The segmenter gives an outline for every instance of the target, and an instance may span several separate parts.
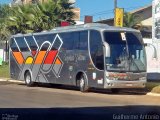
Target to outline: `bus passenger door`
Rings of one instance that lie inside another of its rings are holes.
[[[95,30],[91,30],[90,33],[89,47],[90,60],[88,70],[89,82],[88,82],[90,86],[94,87],[103,88],[104,82],[104,52],[103,48],[102,39],[100,32]]]

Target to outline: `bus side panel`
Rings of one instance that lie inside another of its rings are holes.
[[[57,79],[57,83],[67,84],[72,85],[76,85],[76,74],[79,72],[86,71],[87,61],[86,63],[87,57],[87,53],[88,53],[87,49],[88,31],[74,31],[76,32],[71,32],[61,33],[60,36],[61,37],[63,42],[62,49],[59,55],[63,62],[63,67],[60,74],[60,79]]]
[[[17,62],[14,58],[13,54],[10,50],[10,76],[13,80],[14,79],[18,80],[19,75],[21,71],[20,67]]]
[[[56,63],[55,61],[55,65],[53,67],[54,70],[53,71],[55,77],[53,78],[55,79],[57,84],[61,84],[72,85],[71,82],[70,78],[69,77],[69,66],[71,63],[71,61],[68,61],[67,58],[69,55],[72,56],[71,52],[73,51],[65,52],[67,51],[63,49],[63,45],[62,48],[59,52],[59,59]],[[64,43],[62,44],[67,44],[65,43]]]
[[[76,74],[76,73],[80,72],[84,72],[87,76],[88,78],[88,72],[89,58],[88,50],[80,50],[78,51],[77,51],[76,55],[77,57],[75,65],[76,66],[75,71],[75,76]],[[75,77],[76,79],[76,76]]]

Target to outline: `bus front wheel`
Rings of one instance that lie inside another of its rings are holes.
[[[78,79],[80,91],[83,92],[88,92],[89,88],[87,84],[87,79],[85,75],[83,74],[81,74],[79,81]]]
[[[25,83],[28,87],[32,87],[34,85],[34,81],[33,83],[32,78],[30,72],[29,71],[25,73]]]

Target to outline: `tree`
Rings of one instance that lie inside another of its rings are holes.
[[[57,2],[57,6],[60,14],[59,15],[59,19],[60,17],[62,22],[64,20],[70,22],[71,24],[75,24],[73,20],[73,18],[75,15],[72,10],[73,8],[72,4],[74,3],[70,3],[69,0],[56,0]]]
[[[6,25],[2,23],[0,23],[0,41],[1,43],[5,43],[5,48],[6,46],[5,50],[6,48],[6,56],[8,57],[9,56],[8,45],[8,41],[10,38],[11,34]]]
[[[0,23],[0,41],[4,41],[9,40],[10,36],[11,35],[9,30],[8,30],[6,25],[2,23]]]
[[[124,27],[128,27],[133,28],[139,29],[140,26],[141,28],[141,17],[138,15],[130,13],[125,12],[124,15]],[[138,27],[139,28],[137,28],[137,27]]]
[[[9,15],[10,11],[10,7],[8,5],[2,4],[4,5],[0,4],[0,23],[4,22],[7,16]]]
[[[5,42],[6,50],[6,55],[8,58],[8,52],[9,54],[7,47],[8,49],[8,44],[7,44],[9,39],[11,35],[9,30],[8,29],[6,25],[6,21],[7,17],[10,13],[10,7],[7,5],[1,5],[0,3],[0,41],[3,45]]]
[[[73,8],[71,3],[69,3],[69,0],[49,0],[48,2],[42,3],[32,4],[16,6],[12,7],[12,14],[8,17],[7,21],[7,25],[9,29],[13,34],[20,33],[39,32],[45,30],[49,30],[60,25],[61,21],[67,21],[71,23],[72,24],[74,24],[74,22],[72,19],[74,15],[74,14],[72,11]]]
[[[10,36],[10,32],[7,27],[6,22],[7,17],[10,13],[10,7],[8,5],[4,5],[0,4],[0,41],[4,41],[8,40]]]
[[[19,6],[16,6],[12,7],[11,11],[11,15],[8,16],[6,24],[8,27],[8,29],[13,33],[11,34],[22,33],[26,33],[27,29],[28,29],[28,27],[26,23],[28,19],[28,16],[27,16],[30,12],[30,8],[32,8],[31,5],[23,5]]]

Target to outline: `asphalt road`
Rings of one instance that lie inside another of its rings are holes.
[[[73,120],[71,119],[80,120],[102,120],[121,119],[128,120],[126,119],[135,120],[160,120],[160,97],[156,97],[150,96],[140,93],[139,95],[138,91],[131,92],[124,91],[119,94],[113,94],[109,91],[99,90],[93,90],[88,93],[83,93],[79,92],[76,88],[72,87],[60,86],[52,86],[44,85],[33,87],[27,87],[23,84],[11,83],[5,82],[7,83],[0,83],[0,119],[5,120],[19,120],[23,119],[28,120],[32,119],[35,120]]]

